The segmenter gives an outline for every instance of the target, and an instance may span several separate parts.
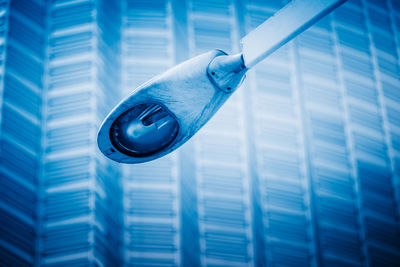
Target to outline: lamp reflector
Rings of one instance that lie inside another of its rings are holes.
[[[110,138],[113,145],[122,153],[127,155],[139,157],[142,156],[146,156],[162,149],[169,145],[175,138],[178,132],[179,126],[175,118],[164,108],[157,104],[140,104],[133,107],[123,113],[115,120],[110,129]]]

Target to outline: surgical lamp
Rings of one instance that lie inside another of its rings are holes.
[[[213,50],[195,57],[184,62],[155,77],[137,88],[127,97],[120,102],[106,117],[98,133],[98,145],[103,154],[112,160],[123,163],[140,163],[150,161],[163,156],[177,149],[195,134],[216,112],[240,85],[244,79],[247,71],[276,50],[305,30],[347,0],[292,0],[287,5],[266,21],[241,39],[242,54],[228,55],[220,50]]]

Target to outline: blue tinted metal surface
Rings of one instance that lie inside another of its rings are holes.
[[[153,162],[131,166],[116,166],[97,151],[96,132],[102,120],[119,99],[147,80],[180,62],[215,48],[220,48],[231,54],[239,53],[239,40],[282,7],[287,1],[249,1],[245,0],[191,1],[66,1],[12,0],[0,2],[0,77],[0,266],[80,266],[85,265],[120,266],[397,266],[400,261],[399,212],[400,138],[399,48],[400,5],[398,1],[350,0],[325,18],[247,73],[247,80],[199,134],[177,152]]]

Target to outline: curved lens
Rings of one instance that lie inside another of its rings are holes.
[[[177,120],[159,105],[155,104],[140,104],[130,109],[119,116],[112,125],[110,129],[110,139],[114,146],[121,152],[128,155],[139,156],[146,156],[162,149],[171,143],[175,139],[179,128]]]

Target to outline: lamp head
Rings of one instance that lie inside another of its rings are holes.
[[[98,145],[103,154],[115,161],[125,163],[139,163],[149,161],[165,155],[173,151],[183,144],[199,130],[215,113],[230,96],[240,84],[246,71],[241,54],[230,56],[219,50],[213,50],[182,63],[142,85],[136,89],[126,98],[119,103],[109,114],[104,121],[98,133]]]

